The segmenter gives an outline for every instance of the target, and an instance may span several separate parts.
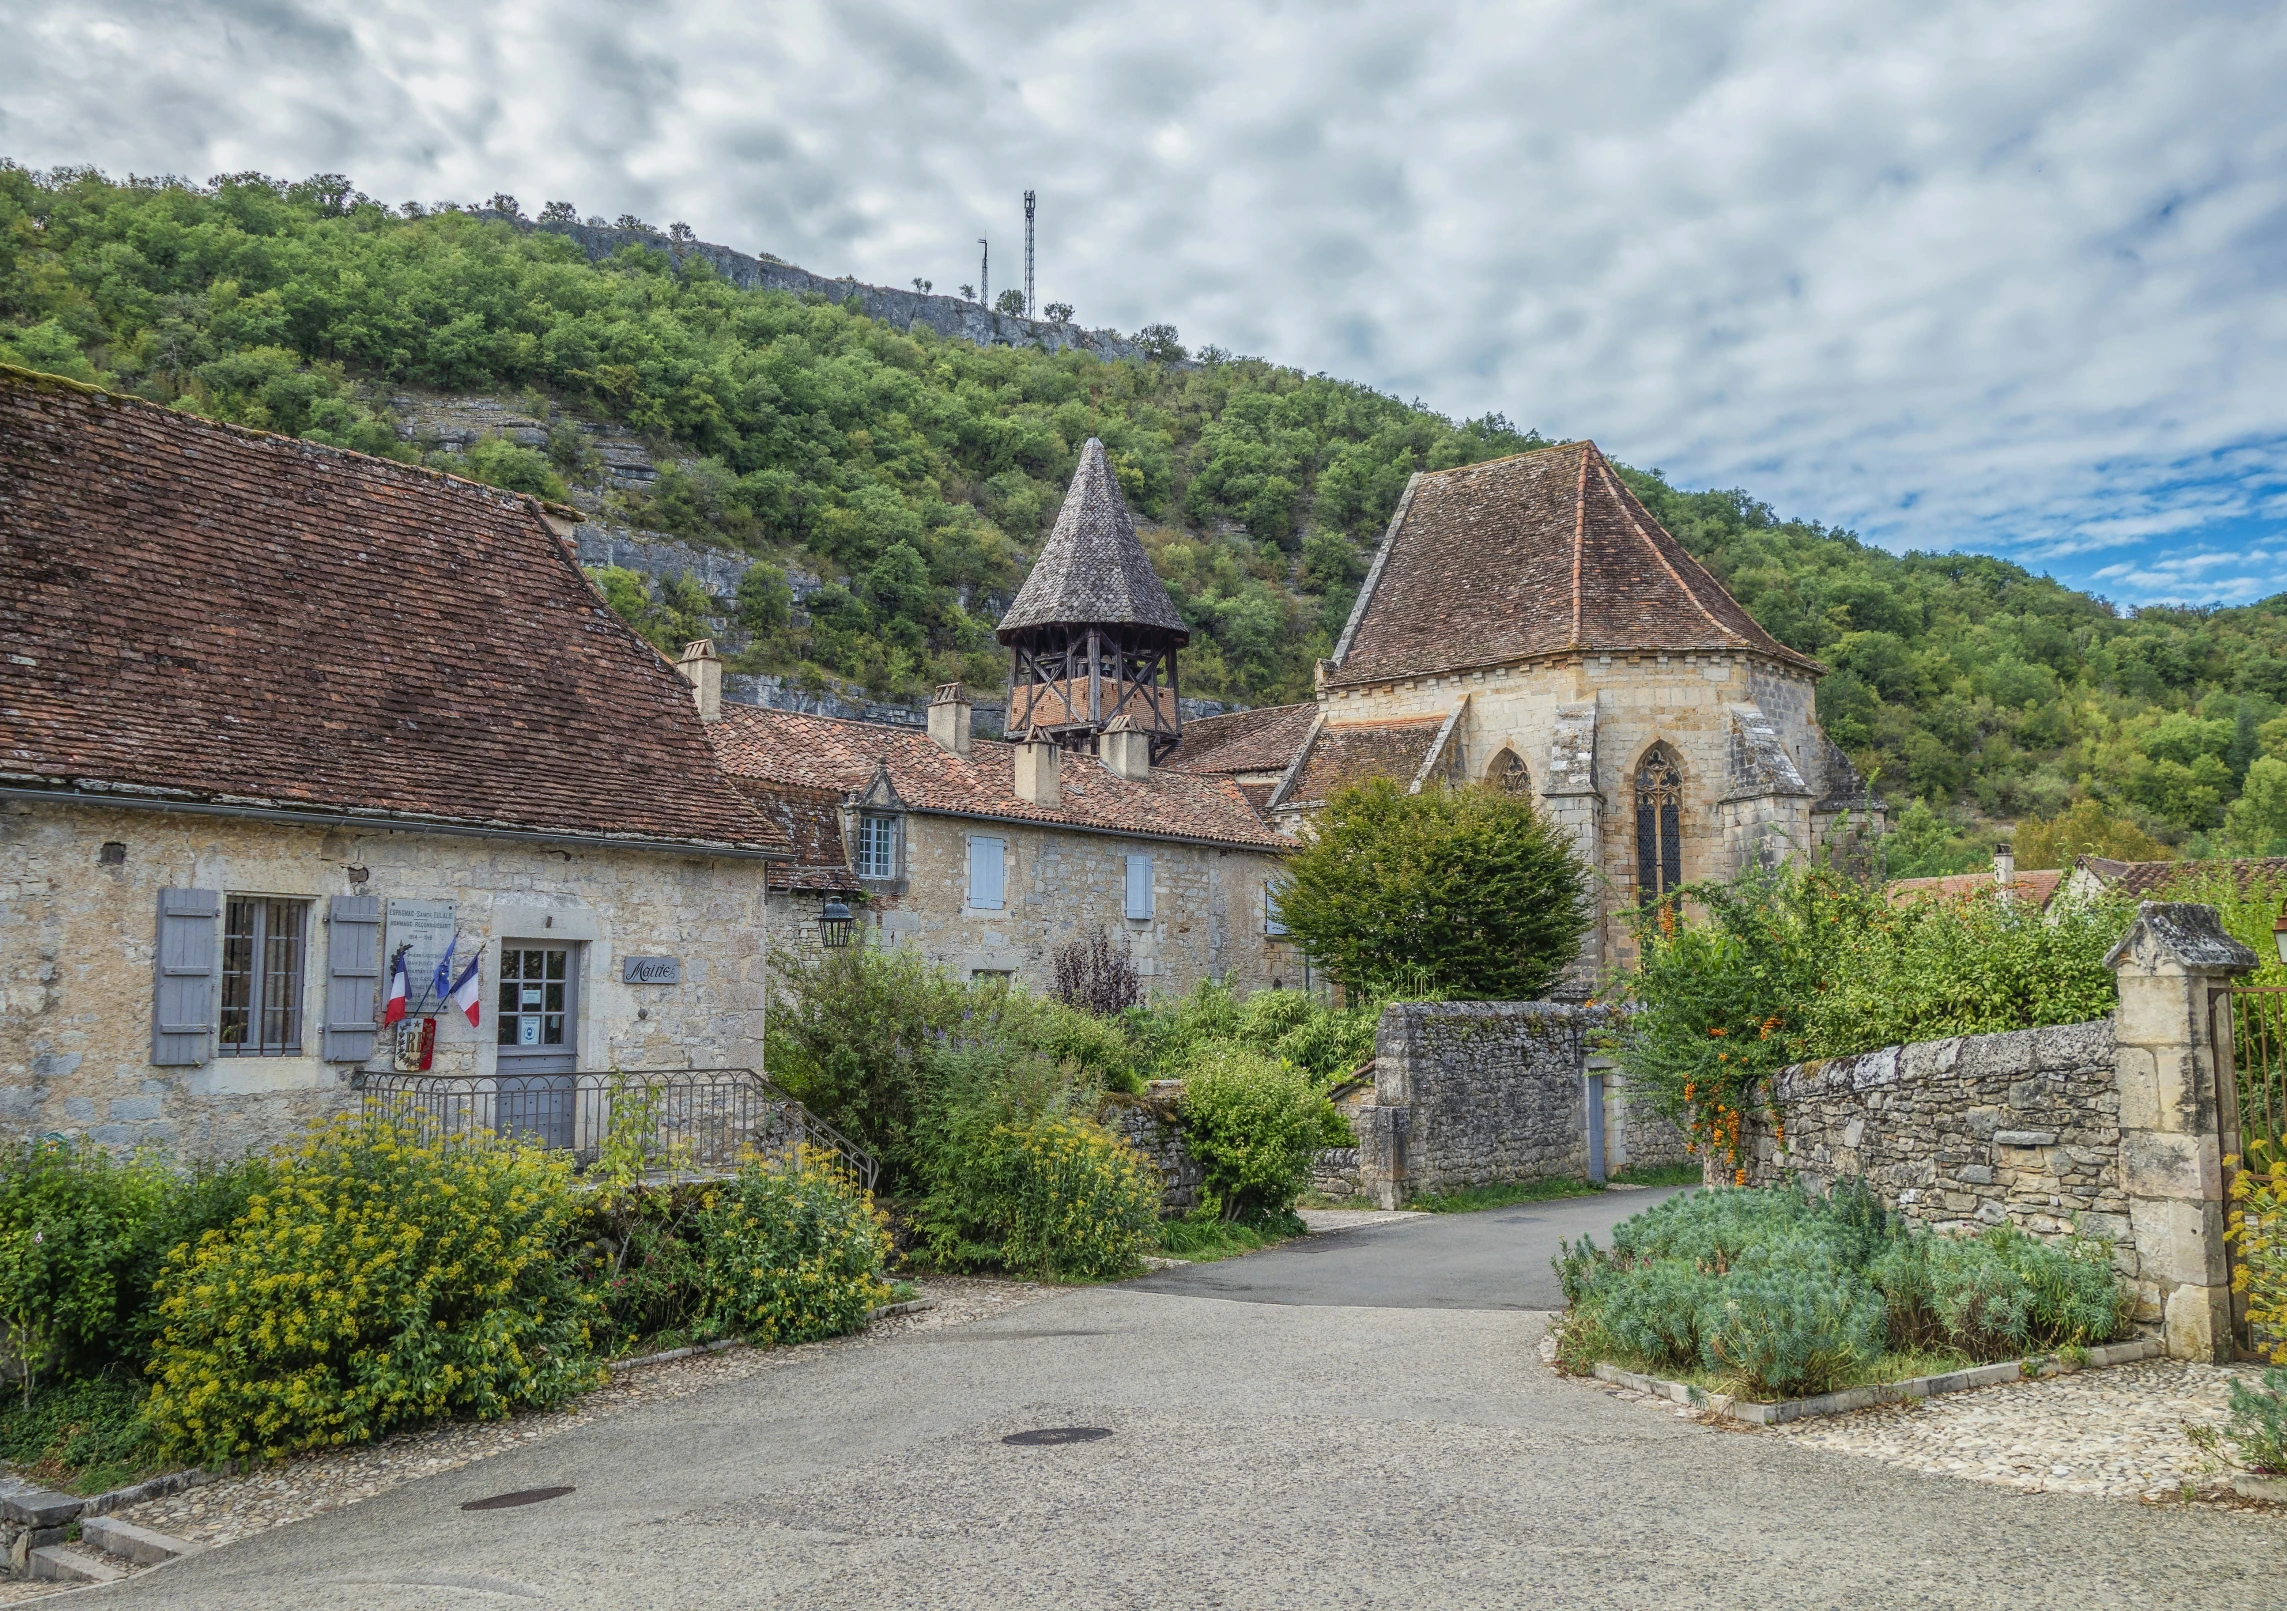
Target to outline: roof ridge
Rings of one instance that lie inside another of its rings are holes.
[[[1604,456],[1592,446],[1591,451],[1598,462],[1600,476],[1620,507],[1638,541],[1647,549],[1700,613],[1725,639],[1734,644],[1742,644],[1747,641],[1733,628],[1716,616],[1637,520],[1627,498]]]

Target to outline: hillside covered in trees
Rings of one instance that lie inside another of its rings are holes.
[[[384,207],[331,175],[292,185],[244,174],[202,186],[0,166],[0,358],[236,421],[558,496],[601,483],[579,432],[557,429],[542,449],[493,440],[445,453],[402,439],[389,400],[399,387],[514,394],[641,432],[667,467],[649,489],[602,494],[607,515],[760,557],[734,607],[754,636],[739,669],[842,676],[895,696],[957,676],[988,687],[1003,675],[991,608],[1014,591],[1086,436],[1102,436],[1195,643],[1184,668],[1187,692],[1257,704],[1305,699],[1407,476],[1540,446],[1499,415],[1460,423],[1361,386],[1208,350],[1184,359],[1162,333],[1154,363],[969,345],[920,328],[905,334],[824,299],[733,289],[699,260],[634,247],[594,264],[566,239],[458,210]],[[1991,557],[1887,553],[1843,532],[1781,517],[1743,491],[1686,491],[1631,469],[1635,490],[1777,637],[1835,667],[1819,691],[1821,719],[1904,812],[1892,859],[1901,873],[1974,864],[1996,824],[2018,823],[2035,860],[2088,849],[2129,854],[2287,851],[2287,598],[2230,610],[2146,609],[2130,613]],[[668,642],[705,600],[656,595],[624,573],[611,579],[614,602]],[[824,581],[791,610],[787,575]]]

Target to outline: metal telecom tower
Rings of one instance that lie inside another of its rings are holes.
[[[1036,317],[1036,307],[1034,299],[1034,244],[1035,192],[1029,188],[1023,194],[1025,223],[1024,310],[1026,318]]]
[[[979,244],[983,251],[980,274],[980,302],[987,307],[992,306],[989,288],[989,241],[985,238],[979,238]]]

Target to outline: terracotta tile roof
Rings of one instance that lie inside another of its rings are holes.
[[[1325,801],[1337,790],[1372,776],[1387,776],[1406,787],[1417,777],[1448,718],[1433,717],[1399,722],[1328,725],[1322,728],[1282,806],[1312,805]]]
[[[1134,623],[1162,628],[1188,641],[1183,622],[1142,547],[1101,441],[1088,439],[1052,532],[997,630],[1003,642],[1027,628],[1049,625]]]
[[[1294,842],[1266,825],[1231,781],[1154,769],[1146,781],[1121,780],[1088,756],[1064,756],[1060,807],[1035,806],[1014,793],[1014,745],[979,738],[966,758],[952,754],[915,729],[726,703],[722,720],[710,729],[725,769],[744,781],[850,792],[866,789],[884,764],[898,798],[913,810],[1282,851]]]
[[[687,686],[657,653],[606,609],[528,499],[379,459],[205,421],[161,407],[0,366],[0,713],[0,783],[423,823],[773,853],[789,848],[717,769]]]
[[[844,791],[742,780],[740,790],[757,811],[789,837],[795,850],[793,860],[770,864],[767,881],[771,889],[843,892],[859,891],[861,883],[851,868],[845,848],[840,809]]]
[[[1969,873],[1890,881],[1884,893],[1893,905],[1932,899],[1964,899],[1997,896],[2001,888],[1990,869]],[[2017,871],[2011,897],[2045,909],[2055,895],[2065,875],[2061,870]]]
[[[1590,441],[1418,476],[1401,503],[1335,657],[1328,682],[1341,686],[1492,665],[1558,652],[1743,651],[1758,653],[1816,672],[1823,667],[1772,639],[1639,503]]]
[[[1257,772],[1284,772],[1307,737],[1319,709],[1314,702],[1195,718],[1184,723],[1180,742],[1163,763],[1171,769],[1195,773],[1228,775]]]
[[[2076,860],[2075,868],[2091,873],[2109,892],[2136,899],[2160,897],[2179,880],[2217,869],[2227,869],[2243,890],[2257,884],[2269,884],[2287,880],[2287,858],[2246,858],[2204,862],[2170,861],[2132,862],[2084,855]]]

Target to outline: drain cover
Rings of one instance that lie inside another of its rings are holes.
[[[464,1503],[459,1507],[465,1511],[493,1510],[518,1507],[548,1501],[575,1491],[575,1486],[559,1486],[516,1491],[492,1496]]]
[[[1005,1444],[1024,1446],[1059,1445],[1099,1440],[1112,1435],[1112,1429],[1104,1427],[1072,1426],[1034,1429],[1005,1436],[1002,1440]]]

